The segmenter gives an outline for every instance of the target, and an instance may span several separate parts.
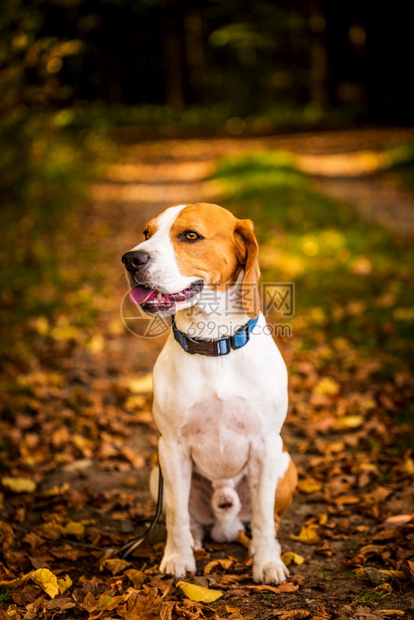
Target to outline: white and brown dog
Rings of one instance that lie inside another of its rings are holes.
[[[280,433],[287,412],[287,371],[280,352],[265,328],[265,319],[259,311],[257,244],[251,220],[238,220],[228,210],[213,204],[199,204],[170,206],[149,222],[144,232],[145,240],[122,257],[132,288],[131,299],[150,315],[173,316],[173,329],[154,367],[154,419],[160,431],[159,458],[164,479],[167,540],[160,570],[178,577],[196,570],[193,550],[201,547],[204,527],[211,526],[211,537],[220,542],[237,540],[239,531],[250,522],[252,537],[250,551],[253,557],[253,578],[255,582],[276,583],[284,581],[288,572],[280,557],[280,546],[275,535],[281,514],[290,504],[297,478],[296,469],[289,455],[284,449]],[[154,469],[151,478],[152,493],[156,496],[158,470]]]

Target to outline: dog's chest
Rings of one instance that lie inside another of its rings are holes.
[[[240,397],[234,397],[230,400],[214,398],[198,403],[186,412],[187,421],[182,430],[182,438],[188,442],[193,460],[197,471],[212,481],[236,477],[247,464],[251,442],[257,439],[262,429],[262,422],[259,412],[255,410],[251,403]]]

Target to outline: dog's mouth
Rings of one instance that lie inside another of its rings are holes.
[[[159,291],[140,285],[135,286],[130,292],[130,298],[133,303],[140,305],[145,312],[152,314],[169,311],[174,307],[176,303],[186,301],[197,295],[202,289],[205,283],[201,280],[198,280],[183,290],[176,293],[165,294]]]

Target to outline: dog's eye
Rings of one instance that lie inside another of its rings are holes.
[[[184,239],[185,239],[189,241],[195,241],[198,239],[202,238],[201,235],[200,235],[194,231],[186,231],[183,235]]]
[[[149,232],[147,229],[143,231],[143,233],[146,241],[147,240],[149,239]]]

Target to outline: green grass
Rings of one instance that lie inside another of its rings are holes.
[[[356,596],[356,600],[364,604],[370,604],[381,601],[389,596],[390,592],[386,590],[376,589],[370,590],[365,590],[361,592]]]
[[[388,354],[391,368],[396,358],[409,361],[413,354],[412,338],[414,334],[413,293],[411,284],[413,276],[414,250],[411,243],[396,237],[377,225],[363,221],[349,205],[332,199],[316,190],[309,179],[296,167],[294,159],[285,153],[268,151],[225,158],[219,162],[214,177],[221,185],[223,192],[222,203],[238,215],[254,220],[261,251],[262,281],[294,282],[296,289],[296,314],[292,321],[293,328],[300,325],[301,345],[306,350],[326,340],[336,350],[351,345],[367,356],[379,350]]]

